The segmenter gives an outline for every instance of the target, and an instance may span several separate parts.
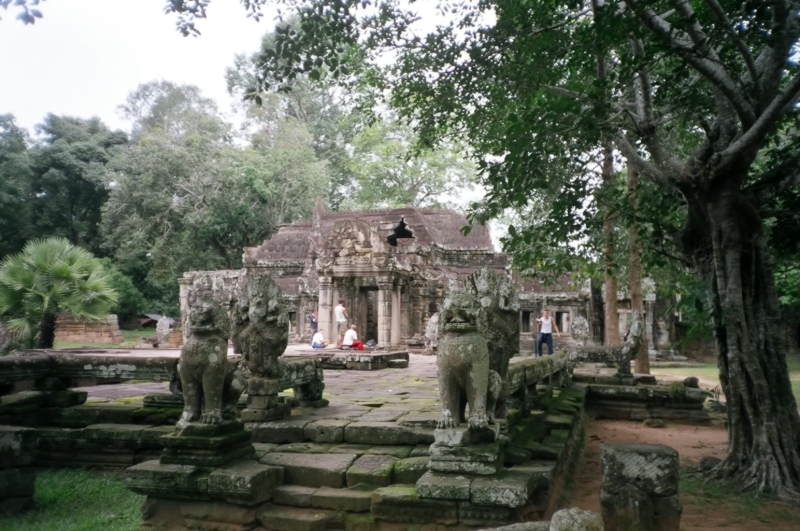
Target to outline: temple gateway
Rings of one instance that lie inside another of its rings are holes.
[[[239,286],[248,273],[265,272],[274,278],[291,307],[292,341],[310,340],[309,315],[316,310],[320,329],[327,339],[334,338],[333,308],[343,298],[352,324],[356,324],[363,341],[374,340],[378,347],[394,348],[420,345],[429,317],[438,311],[449,280],[462,278],[483,267],[511,276],[509,257],[494,250],[488,227],[477,225],[465,236],[461,229],[468,224],[465,216],[452,210],[411,207],[353,212],[330,212],[319,199],[312,220],[296,222],[282,227],[260,246],[244,249],[242,270],[188,272],[179,280],[182,320],[185,331],[194,291],[200,286],[212,291],[217,299],[227,305],[236,299]],[[583,341],[600,342],[602,338],[602,295],[593,296],[589,285],[573,285],[569,280],[551,287],[516,279],[522,303],[520,315],[523,351],[531,350],[537,329],[535,321],[543,308],[550,310],[564,335],[559,342],[573,343],[573,323],[580,322],[589,331]],[[654,319],[655,296],[649,296],[646,311],[650,351],[669,348],[673,334],[672,326],[663,319]],[[623,334],[627,331],[629,308],[625,308],[625,294],[620,294],[620,327]]]

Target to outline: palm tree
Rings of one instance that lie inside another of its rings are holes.
[[[100,261],[87,251],[72,244],[63,237],[29,241],[21,253],[7,257],[0,265],[0,318],[4,319],[6,328],[16,335],[18,339],[32,347],[38,336],[38,348],[53,348],[55,334],[56,318],[59,313],[70,312],[76,319],[99,320],[106,315],[116,300],[117,296]]]

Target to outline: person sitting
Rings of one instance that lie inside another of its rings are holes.
[[[364,346],[363,342],[359,341],[356,330],[356,325],[352,325],[349,330],[345,332],[342,344],[343,347],[347,347],[354,348],[360,350],[364,350]]]
[[[317,331],[312,338],[311,344],[312,348],[325,348],[330,342],[324,339],[324,337],[321,331]]]

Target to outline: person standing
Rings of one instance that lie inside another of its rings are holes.
[[[541,318],[536,319],[536,322],[540,324],[540,331],[536,346],[537,357],[541,357],[543,354],[543,344],[547,344],[548,355],[552,355],[554,349],[552,335],[554,329],[556,334],[560,334],[556,322],[549,314],[549,310],[543,310]]]
[[[344,336],[343,342],[343,346],[354,348],[360,350],[364,351],[364,346],[363,342],[358,340],[356,329],[356,325],[354,324],[347,330]]]
[[[316,310],[311,313],[309,317],[309,323],[311,332],[312,340],[313,345],[313,338],[318,332],[318,315]]]
[[[349,317],[346,309],[344,305],[344,299],[339,299],[338,304],[334,309],[338,336],[337,343],[337,347],[341,347],[343,342],[344,336],[348,329],[347,323]]]

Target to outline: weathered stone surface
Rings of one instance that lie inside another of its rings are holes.
[[[434,500],[419,498],[414,485],[394,485],[394,486],[379,488],[373,492],[371,511],[372,516],[377,520],[392,522],[419,524],[432,524],[453,525],[457,523],[458,517],[457,503],[453,501]]]
[[[193,465],[207,467],[217,467],[238,459],[251,457],[255,451],[250,441],[250,433],[245,431],[236,431],[235,423],[231,423],[233,431],[216,436],[205,436],[201,433],[189,435],[165,435],[159,439],[165,446],[160,458],[162,464],[174,464]],[[195,423],[186,425],[190,428],[204,426]],[[219,425],[221,430],[224,425]]]
[[[346,476],[347,486],[353,486],[362,483],[367,483],[383,487],[391,485],[392,481],[392,473],[394,466],[398,459],[394,457],[385,455],[376,455],[366,454],[357,458],[353,464],[348,468]]]
[[[253,442],[286,444],[287,443],[303,442],[305,438],[304,431],[306,426],[311,423],[311,419],[293,419],[289,420],[278,420],[270,422],[254,424],[248,427],[252,430],[253,436]]]
[[[473,504],[493,506],[512,507],[521,507],[527,504],[532,494],[532,480],[529,475],[508,471],[492,476],[482,476],[475,479],[472,484],[470,500]]]
[[[343,489],[335,489],[324,487],[317,490],[312,496],[311,502],[312,506],[324,509],[330,509],[339,511],[358,512],[369,512],[372,501],[372,492],[375,490],[373,485],[362,484]]]
[[[552,515],[550,526],[550,531],[604,531],[604,524],[600,516],[590,511],[586,511],[576,508],[571,508],[558,511]]]
[[[400,417],[396,422],[402,426],[416,428],[435,429],[439,418],[439,413],[410,413]]]
[[[557,461],[534,460],[513,467],[512,471],[529,475],[533,481],[532,489],[535,490],[546,489],[552,481]]]
[[[23,498],[33,496],[34,491],[35,473],[32,469],[26,468],[12,468],[10,469],[0,470],[0,498]]]
[[[510,508],[500,507],[494,507],[475,505],[467,501],[460,501],[458,504],[459,524],[470,526],[480,526],[483,528],[496,528],[505,524],[513,519],[513,513]]]
[[[399,458],[404,458],[409,457],[414,447],[410,446],[394,446],[374,445],[364,453],[375,455],[387,455]]]
[[[134,492],[149,496],[168,498],[208,499],[208,472],[201,468],[189,465],[183,465],[163,464],[157,461],[148,461],[128,468],[123,476],[123,481],[128,488]]]
[[[430,460],[429,465],[430,470],[438,472],[457,474],[463,474],[489,476],[497,474],[503,467],[503,463],[499,461],[493,463],[462,461],[440,461]]]
[[[322,419],[305,425],[304,430],[305,439],[320,443],[340,443],[344,441],[344,429],[352,421],[343,419]]]
[[[676,494],[678,490],[679,474],[679,457],[677,452],[668,446],[660,445],[636,444],[606,444],[601,447],[601,461],[603,473],[603,489],[609,494],[615,494],[626,485],[633,485],[648,495],[663,496],[670,496]]]
[[[257,396],[276,396],[284,390],[281,380],[259,377],[252,377],[248,379],[248,395]]]
[[[0,426],[0,468],[4,468],[26,466],[32,464],[35,456],[37,431],[33,429],[13,426]]]
[[[606,529],[620,531],[638,531],[642,530],[663,531],[679,531],[682,506],[678,495],[666,496],[649,496],[639,489],[632,485],[626,485],[615,494],[609,493],[601,489],[600,497],[602,516]]]
[[[358,457],[353,454],[305,454],[283,453],[268,453],[259,461],[264,464],[284,467],[284,479],[286,483],[310,487],[324,487],[341,488],[346,486],[346,476],[348,469]]]
[[[434,444],[441,446],[458,447],[494,443],[497,439],[499,428],[498,424],[494,424],[484,429],[473,429],[462,426],[451,428],[434,430]]]
[[[419,497],[423,498],[427,498],[451,500],[470,500],[470,487],[474,478],[466,475],[445,474],[429,471],[422,476],[416,483],[416,487]]]
[[[371,514],[348,514],[346,516],[345,531],[376,531],[378,527],[377,524]]]
[[[424,456],[419,457],[411,457],[397,461],[394,466],[392,473],[392,484],[415,484],[419,478],[423,476],[428,469],[428,464],[429,458]]]
[[[355,421],[345,426],[345,442],[353,444],[388,445],[408,445],[429,444],[433,442],[433,434],[429,431],[401,426],[393,422],[365,422]]]
[[[274,449],[274,452],[291,453],[328,453],[334,446],[330,444],[323,444],[302,442],[304,443],[293,443],[281,445]]]
[[[297,485],[282,485],[275,488],[272,493],[272,499],[275,504],[302,507],[310,507],[312,502],[312,496],[319,489],[310,487],[305,487]]]
[[[272,505],[266,505],[258,510],[257,518],[264,528],[273,531],[324,531],[332,529],[341,529],[344,525],[344,515],[339,512],[321,509],[311,510],[306,508],[284,507]]]
[[[432,461],[450,461],[494,463],[500,461],[500,454],[501,452],[499,443],[486,444],[473,446],[454,447],[443,446],[436,444],[430,446],[430,456]]]
[[[411,457],[430,456],[430,445],[416,445],[409,456]]]
[[[208,475],[208,492],[211,497],[222,499],[235,503],[255,504],[270,500],[272,489],[281,484],[283,479],[283,468],[260,464],[251,460],[241,460],[216,469]]]
[[[364,444],[341,444],[335,446],[330,449],[329,453],[337,453],[354,454],[360,456],[365,454],[369,450],[374,447],[372,445]]]

